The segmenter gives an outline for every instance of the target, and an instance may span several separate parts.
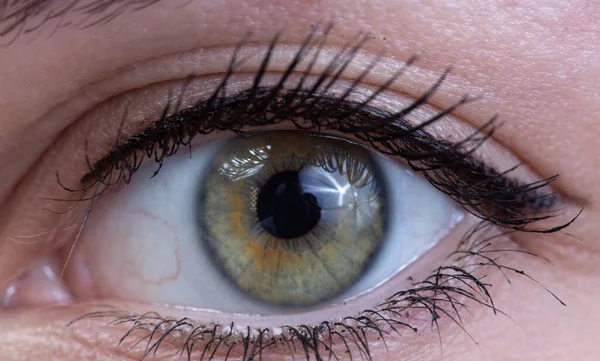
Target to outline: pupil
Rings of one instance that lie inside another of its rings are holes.
[[[318,203],[317,199],[313,194],[304,192],[299,178],[299,172],[289,171],[276,174],[269,179],[259,194],[257,205],[257,209],[258,217],[263,227],[274,236],[280,238],[295,238],[306,234],[314,228],[320,219],[321,215],[321,208]]]

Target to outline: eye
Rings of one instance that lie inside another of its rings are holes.
[[[90,274],[98,297],[181,305],[233,313],[250,312],[272,312],[283,307],[293,308],[314,306],[324,302],[342,302],[366,292],[389,279],[432,247],[456,224],[462,214],[447,197],[403,166],[360,145],[341,138],[296,132],[280,132],[276,131],[207,142],[193,147],[193,153],[181,152],[165,163],[158,176],[152,177],[155,167],[151,164],[140,169],[131,184],[100,198],[87,223],[75,255],[78,265],[86,265],[85,273],[72,266],[66,276],[78,285],[77,274]]]
[[[96,317],[113,319],[111,325],[132,324],[118,345],[137,335],[137,331],[149,331],[134,343],[147,345],[140,360],[170,339],[180,353],[211,353],[227,359],[236,352],[243,359],[254,359],[277,349],[290,350],[285,356],[351,358],[371,359],[370,346],[407,328],[413,331],[436,324],[444,317],[461,326],[461,313],[472,304],[498,312],[485,279],[488,269],[528,274],[499,262],[500,255],[515,251],[510,235],[519,232],[560,232],[577,217],[547,229],[537,223],[555,217],[554,207],[562,200],[548,186],[556,177],[540,179],[491,139],[497,125],[495,116],[478,129],[463,125],[450,114],[473,100],[467,96],[440,110],[427,105],[449,74],[445,72],[415,99],[388,90],[412,65],[414,58],[377,88],[365,81],[378,62],[357,55],[365,40],[361,38],[334,54],[323,51],[326,38],[311,33],[297,51],[272,70],[269,62],[278,55],[276,36],[260,62],[249,65],[238,57],[243,46],[237,46],[224,75],[191,77],[135,90],[112,99],[85,115],[52,152],[74,161],[49,177],[45,163],[31,184],[53,184],[66,199],[58,199],[65,209],[51,212],[65,228],[66,239],[59,265],[65,265],[62,276],[77,300],[101,300],[126,307],[123,312],[90,312],[72,322]],[[361,69],[346,81],[343,75],[357,63]],[[56,166],[56,155],[48,163]]]

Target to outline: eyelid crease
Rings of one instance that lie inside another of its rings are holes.
[[[499,230],[489,223],[482,221],[472,226],[459,243],[458,247],[448,258],[448,263],[434,269],[430,275],[419,282],[415,282],[406,290],[397,292],[374,307],[365,310],[356,315],[326,320],[317,324],[285,324],[280,327],[237,326],[233,323],[198,322],[186,317],[161,316],[155,311],[138,313],[124,310],[132,307],[99,307],[74,319],[65,325],[65,333],[74,325],[97,320],[110,327],[124,327],[123,336],[115,339],[116,345],[111,345],[117,352],[125,352],[132,345],[141,345],[134,354],[137,360],[146,360],[157,350],[179,354],[186,359],[211,359],[215,356],[231,359],[250,360],[270,356],[274,352],[281,357],[315,359],[353,359],[361,357],[368,361],[374,360],[377,353],[391,351],[385,347],[388,340],[416,333],[424,329],[440,329],[440,322],[448,322],[459,331],[463,331],[477,345],[477,340],[466,331],[462,311],[467,310],[473,316],[473,305],[481,306],[478,310],[506,316],[494,303],[487,278],[489,266],[500,271],[496,276],[504,277],[509,284],[508,274],[517,274],[537,284],[544,289],[561,304],[565,305],[558,297],[521,270],[513,268],[499,261],[505,254],[513,253],[527,257],[536,257],[531,253],[505,244],[507,233]],[[440,343],[442,335],[438,333]]]

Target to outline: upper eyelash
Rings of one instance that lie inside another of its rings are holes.
[[[306,39],[276,85],[269,87],[259,86],[267,70],[271,56],[278,42],[279,36],[275,36],[264,57],[251,88],[232,95],[226,95],[228,82],[240,62],[237,55],[244,42],[239,43],[234,52],[223,80],[208,99],[198,101],[194,106],[180,110],[183,94],[192,77],[185,83],[179,99],[173,101],[171,96],[158,121],[141,132],[120,143],[114,150],[93,164],[88,160],[89,172],[81,179],[82,189],[72,189],[61,184],[65,190],[86,192],[98,185],[105,185],[93,198],[112,185],[122,181],[128,183],[147,157],[159,165],[154,175],[159,172],[165,159],[175,154],[181,146],[188,146],[196,135],[209,133],[216,130],[229,130],[243,135],[242,127],[268,125],[289,121],[302,130],[334,130],[348,133],[365,142],[381,153],[404,158],[412,169],[422,173],[431,184],[460,204],[469,212],[482,219],[510,229],[543,232],[548,230],[527,227],[532,223],[555,216],[551,213],[537,216],[531,214],[551,210],[560,200],[558,195],[542,190],[558,177],[554,176],[529,184],[523,184],[507,176],[514,168],[500,172],[473,158],[472,153],[494,134],[497,128],[497,115],[491,118],[471,135],[454,145],[437,139],[423,130],[459,108],[477,99],[466,95],[453,105],[441,111],[417,126],[410,125],[405,118],[420,107],[424,106],[445,80],[450,70],[446,70],[430,88],[410,105],[394,113],[375,108],[369,104],[390,86],[415,61],[414,57],[408,60],[404,67],[362,102],[347,100],[376,63],[375,59],[342,95],[333,95],[329,91],[367,40],[366,36],[359,37],[357,41],[346,44],[327,66],[312,86],[305,86],[307,77],[318,56],[329,28],[323,37],[313,44],[315,29]],[[294,89],[286,89],[284,83],[311,49],[315,46],[314,56]],[[310,121],[308,127],[299,120]]]

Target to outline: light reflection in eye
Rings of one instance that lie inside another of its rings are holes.
[[[81,274],[91,274],[93,293],[81,288],[78,296],[83,299],[91,297],[108,298],[175,305],[235,313],[269,313],[290,310],[277,302],[269,303],[251,296],[235,285],[206,246],[206,241],[200,234],[196,212],[203,205],[198,203],[197,190],[207,176],[211,162],[229,142],[235,142],[237,138],[221,141],[210,142],[194,147],[191,156],[183,152],[173,157],[153,179],[153,165],[143,167],[132,183],[100,198],[87,224],[74,256],[73,266],[68,268],[67,276],[77,293]],[[359,145],[336,139],[348,150],[368,153],[381,173],[381,181],[387,189],[385,215],[389,222],[384,238],[375,240],[380,244],[365,268],[338,291],[326,297],[312,297],[312,301],[301,303],[302,307],[321,307],[317,300],[328,299],[327,303],[336,303],[350,300],[380,285],[417,259],[436,244],[461,219],[462,214],[451,201],[425,181],[398,164]],[[244,176],[261,174],[261,167],[269,166],[271,148],[266,144],[254,152],[255,159],[248,161],[231,156],[230,166],[220,169],[233,179],[241,178],[240,167]],[[222,222],[211,225],[220,229],[233,229],[231,223]],[[264,142],[265,136],[252,136],[255,142]],[[317,142],[321,136],[311,136]],[[221,195],[225,201],[229,195]],[[214,197],[220,196],[215,189]]]
[[[268,158],[268,153],[271,148],[270,144],[260,147],[255,147],[248,150],[248,152],[241,157],[236,155],[230,155],[229,159],[221,164],[217,171],[230,181],[234,181],[253,176],[261,170]]]

